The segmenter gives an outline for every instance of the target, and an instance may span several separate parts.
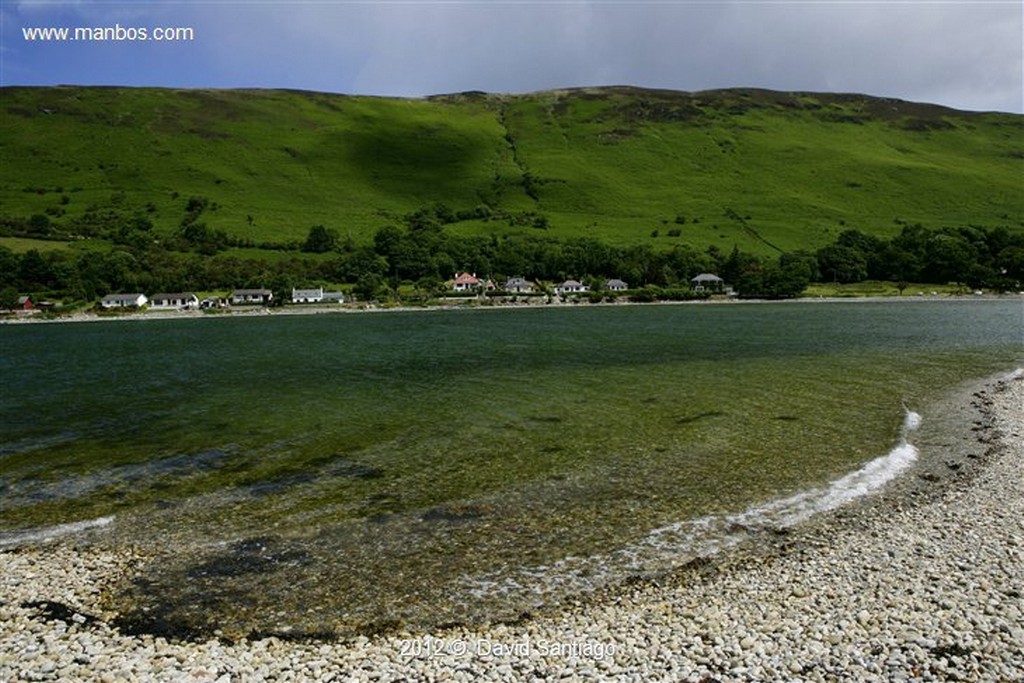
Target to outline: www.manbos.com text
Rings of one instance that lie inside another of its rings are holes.
[[[196,40],[196,30],[192,27],[138,27],[115,24],[114,26],[96,27],[22,27],[23,39],[29,42],[190,42]]]

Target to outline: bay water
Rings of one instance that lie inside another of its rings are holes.
[[[1024,365],[1024,302],[1019,298],[947,301],[609,306],[197,318],[1,326],[0,546],[34,542],[59,534],[84,532],[92,542],[142,546],[155,559],[110,599],[138,628],[155,632],[335,634],[506,618],[633,575],[670,570],[725,543],[736,525],[791,523],[875,489],[920,458],[942,456],[914,449],[914,428],[942,421],[934,406],[963,383]]]

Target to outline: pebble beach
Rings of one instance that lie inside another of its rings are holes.
[[[951,465],[943,479],[913,470],[900,485],[789,529],[755,551],[741,548],[688,565],[670,576],[645,578],[589,595],[509,624],[449,628],[429,633],[398,633],[338,641],[296,641],[275,637],[229,642],[223,640],[179,641],[118,631],[103,596],[146,560],[138,551],[73,536],[0,549],[0,681],[476,681],[610,680],[615,681],[1024,681],[1024,380],[1019,372],[974,392],[971,409],[976,415],[970,466]]]

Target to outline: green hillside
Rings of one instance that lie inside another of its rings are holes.
[[[733,90],[687,93],[617,87],[552,91],[512,97],[471,93],[415,100],[256,90],[227,91],[58,87],[0,89],[0,217],[6,234],[20,238],[89,235],[89,225],[132,218],[150,221],[154,235],[174,236],[188,215],[190,199],[204,199],[204,225],[254,246],[302,241],[313,225],[323,225],[358,244],[369,244],[376,230],[419,208],[443,204],[464,218],[446,228],[453,234],[529,233],[562,238],[587,236],[618,246],[645,243],[660,249],[683,243],[700,250],[712,245],[764,254],[825,246],[847,227],[889,239],[905,224],[1024,229],[1024,117],[1010,114],[961,112],[936,106],[860,96]]]

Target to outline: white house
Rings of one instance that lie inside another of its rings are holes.
[[[709,292],[716,293],[723,292],[725,288],[724,280],[716,275],[707,273],[702,273],[691,279],[691,286],[694,292]]]
[[[273,298],[272,291],[268,289],[240,289],[232,292],[231,297],[231,305],[266,305],[270,303]]]
[[[607,280],[604,284],[604,289],[611,291],[624,291],[628,289],[628,284],[620,279],[613,279],[615,278]]]
[[[521,277],[514,277],[507,280],[504,286],[504,291],[508,292],[523,293],[529,293],[534,291],[534,285],[528,281]]]
[[[293,288],[291,298],[292,303],[320,303],[324,298],[324,293],[322,288],[308,289],[297,289]]]
[[[185,292],[181,293],[162,293],[154,294],[150,301],[152,309],[171,310],[194,309],[199,307],[199,300],[196,294],[191,292]]]
[[[563,295],[569,293],[579,293],[586,292],[590,289],[585,285],[578,281],[569,279],[554,287],[557,294]]]
[[[148,302],[148,298],[142,293],[129,293],[125,294],[109,294],[102,299],[101,304],[102,308],[138,308],[143,306]]]

